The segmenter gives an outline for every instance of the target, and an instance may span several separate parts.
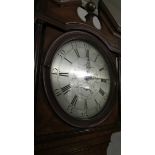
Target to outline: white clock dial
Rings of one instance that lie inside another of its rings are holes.
[[[100,53],[95,47],[88,43],[80,40],[75,40],[67,43],[57,50],[55,54],[51,65],[50,76],[52,87],[56,99],[63,110],[67,113],[73,117],[83,120],[88,119],[96,115],[103,110],[109,95],[110,91],[110,77],[107,64],[103,57]]]

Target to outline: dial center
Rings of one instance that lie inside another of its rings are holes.
[[[71,75],[71,84],[81,96],[83,96],[87,98],[93,94],[95,89],[94,88],[96,87],[96,83],[95,78],[96,77],[98,76],[97,69],[95,65],[96,64],[91,61],[89,61],[90,65],[89,63],[89,68],[87,67],[88,63],[86,58],[79,58],[77,61],[72,64]]]

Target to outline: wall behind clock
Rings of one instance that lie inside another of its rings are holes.
[[[103,1],[108,8],[111,13],[119,26],[121,27],[121,0],[103,0]],[[112,134],[111,139],[111,143],[109,145],[107,152],[108,155],[121,155],[121,132],[117,132],[117,133]]]
[[[121,155],[121,132],[117,132],[117,133],[112,134],[111,138],[111,142],[110,143],[107,151],[107,155]]]
[[[121,26],[121,0],[103,0],[103,1],[108,8],[114,18],[119,26]]]

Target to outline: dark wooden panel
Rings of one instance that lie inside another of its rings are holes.
[[[45,150],[46,151],[54,154],[87,154],[91,153],[102,154],[106,149],[105,150],[103,149],[107,147],[110,140],[111,132],[104,132],[106,133],[99,131],[101,132],[93,132],[85,134],[75,136],[75,135],[69,138],[66,138],[56,139],[47,143],[42,143],[37,145],[37,151],[39,154],[43,154]]]

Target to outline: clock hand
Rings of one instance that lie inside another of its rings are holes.
[[[90,63],[89,52],[88,48],[86,52],[87,61],[86,65],[87,73],[90,68],[91,68]]]
[[[108,80],[106,79],[100,78],[93,76],[86,76],[85,79],[86,81],[93,80],[101,80],[102,82],[106,82]]]
[[[81,86],[79,87],[84,89],[84,90],[92,92],[92,90],[88,88],[82,87]]]

